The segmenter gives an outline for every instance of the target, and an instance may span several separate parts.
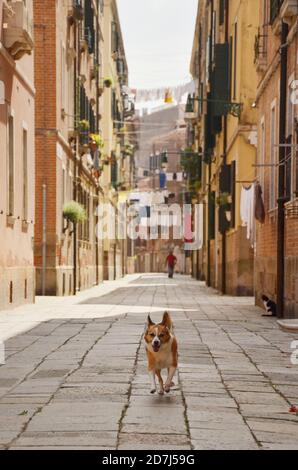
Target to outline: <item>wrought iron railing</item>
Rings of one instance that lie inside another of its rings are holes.
[[[255,38],[255,63],[260,62],[258,61],[263,61],[267,58],[268,46],[268,25],[264,25],[258,29],[258,33],[256,37]]]

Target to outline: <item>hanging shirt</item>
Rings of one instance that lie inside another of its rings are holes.
[[[166,184],[166,174],[164,172],[160,172],[159,178],[160,182],[160,188],[163,189],[165,188]]]
[[[248,188],[242,186],[241,195],[240,210],[240,214],[243,225],[247,227],[247,239],[251,240],[253,246],[254,232],[254,221],[255,199],[255,186],[254,184]]]

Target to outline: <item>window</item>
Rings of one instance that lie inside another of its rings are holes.
[[[233,99],[236,100],[237,86],[237,52],[238,28],[237,23],[235,23],[234,28],[234,56],[233,83]]]
[[[293,136],[294,132],[294,105],[292,101],[292,84],[295,76],[292,76],[289,81],[288,84],[287,108],[286,137],[286,143],[288,146],[286,147],[285,156],[286,162],[285,166],[286,176],[286,193],[287,197],[292,198],[296,194],[292,195],[292,190],[295,186],[295,159],[293,158],[294,152],[294,148],[291,146],[294,144],[294,140]]]
[[[14,119],[11,115],[8,120],[8,208],[8,214],[13,216],[14,212]]]
[[[225,6],[226,0],[219,0],[219,25],[223,25],[224,24],[225,14]]]
[[[277,151],[276,142],[277,142],[276,137],[276,129],[277,125],[276,118],[277,114],[276,109],[276,104],[274,104],[271,109],[270,135],[270,165],[269,170],[270,170],[269,193],[269,209],[271,210],[276,207],[277,191],[277,181],[276,160],[276,155]]]
[[[61,48],[61,105],[62,109],[65,109],[65,91],[66,87],[65,72],[66,56],[65,47],[62,43]]]
[[[23,200],[22,217],[24,221],[28,221],[28,134],[26,129],[23,129]]]
[[[260,184],[263,190],[264,187],[265,181],[265,169],[264,164],[265,166],[266,146],[266,142],[265,123],[265,119],[266,118],[262,117],[260,127],[260,140],[259,155],[258,162],[261,166],[259,168],[258,175]]]
[[[111,25],[111,53],[113,54],[117,52],[119,47],[119,38],[117,30],[117,26],[116,22],[112,22]]]

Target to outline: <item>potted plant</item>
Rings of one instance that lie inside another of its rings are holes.
[[[95,150],[99,148],[103,148],[104,146],[104,141],[101,135],[99,134],[90,134],[91,143],[90,144],[91,148]]]
[[[231,203],[231,196],[230,194],[226,192],[221,192],[217,198],[216,197],[216,202],[218,206],[225,206]]]
[[[85,132],[89,130],[90,128],[90,124],[88,120],[83,119],[78,122],[78,129],[81,131]]]
[[[77,202],[72,200],[66,203],[63,208],[63,215],[67,222],[71,222],[74,224],[80,223],[85,221],[87,217],[86,212],[83,206]]]
[[[103,83],[106,88],[110,88],[113,84],[113,80],[109,77],[105,78],[104,77]]]

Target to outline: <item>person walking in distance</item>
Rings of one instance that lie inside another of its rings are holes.
[[[166,261],[168,269],[168,274],[169,278],[173,278],[174,270],[175,266],[177,262],[177,259],[175,255],[174,255],[172,250],[171,250],[168,255]]]

